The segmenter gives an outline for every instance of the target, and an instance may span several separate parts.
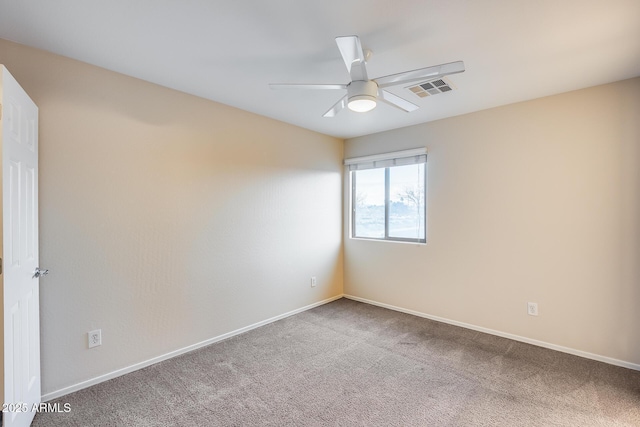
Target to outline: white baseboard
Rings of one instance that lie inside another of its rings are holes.
[[[340,294],[335,296],[303,307],[250,325],[206,340],[147,360],[124,368],[119,369],[61,389],[48,393],[42,395],[42,401],[45,402],[100,383],[132,372],[197,349],[232,337],[282,319],[339,299],[344,296]]]
[[[545,342],[516,335],[469,324],[435,316],[416,311],[395,306],[350,295],[344,293],[344,297],[353,300],[416,316],[481,332],[530,344],[541,347],[550,349],[609,364],[640,371],[640,364],[637,364],[587,352]]]
[[[343,297],[353,300],[441,322],[530,344],[618,366],[640,371],[640,365],[608,357],[515,335],[427,314],[420,312],[345,294],[341,294],[306,306],[253,324],[189,346],[147,360],[97,377],[42,395],[42,401],[45,402],[100,383],[146,367],[154,364],[243,333],[265,325],[339,299]]]

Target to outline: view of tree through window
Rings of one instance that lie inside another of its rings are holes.
[[[426,191],[425,184],[425,163],[370,169],[352,171],[352,204],[353,208],[352,227],[352,236],[363,238],[425,242]]]

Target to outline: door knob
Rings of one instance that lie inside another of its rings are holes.
[[[50,272],[49,271],[48,269],[41,269],[38,267],[35,268],[34,274],[32,278],[38,278],[46,275]]]

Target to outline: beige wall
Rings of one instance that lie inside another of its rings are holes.
[[[428,147],[428,243],[423,246],[345,239],[345,293],[398,307],[640,365],[640,105],[640,78],[629,80],[345,141],[345,157],[350,157],[424,146]],[[526,301],[539,303],[539,317],[526,315]],[[345,215],[345,235],[348,231],[348,215]]]
[[[40,107],[40,262],[52,272],[41,284],[42,389],[45,394],[299,308],[342,293],[342,141],[48,53],[0,40],[0,59]],[[102,328],[103,346],[87,350],[86,331]],[[310,288],[310,276],[317,275],[318,287]]]

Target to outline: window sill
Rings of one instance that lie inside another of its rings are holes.
[[[367,241],[372,242],[390,243],[399,244],[411,245],[420,246],[426,246],[427,244],[426,242],[422,243],[423,242],[413,242],[407,241],[393,240],[377,239],[373,238],[353,237],[349,237],[349,240]]]

